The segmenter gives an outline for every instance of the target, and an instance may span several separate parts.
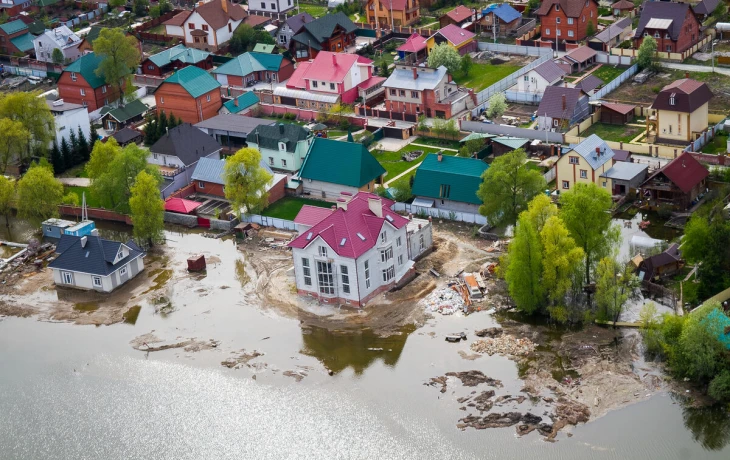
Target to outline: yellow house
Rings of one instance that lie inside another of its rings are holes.
[[[613,165],[614,152],[601,138],[593,134],[564,155],[555,163],[556,173],[556,187],[562,192],[570,190],[578,183],[594,183],[600,187],[611,187],[606,178],[601,178]]]
[[[420,0],[368,0],[366,5],[367,21],[373,26],[390,29],[392,26],[397,27],[409,26],[419,20],[420,16]]]
[[[647,134],[658,143],[664,143],[685,145],[699,137],[708,127],[708,104],[714,95],[706,84],[695,80],[685,78],[674,82],[664,87],[657,96],[651,107],[656,113],[647,118]]]
[[[439,44],[447,43],[462,55],[477,50],[477,43],[475,39],[475,34],[467,30],[461,28],[453,24],[450,24],[440,29],[427,39],[426,45],[429,54],[434,47]]]

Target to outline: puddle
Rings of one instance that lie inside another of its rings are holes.
[[[95,302],[81,302],[79,303],[75,303],[73,309],[76,311],[83,312],[87,312],[89,313],[98,310],[99,306],[99,304]]]
[[[241,287],[245,287],[249,283],[251,279],[250,275],[246,271],[245,266],[245,262],[241,259],[237,259],[235,262],[235,276],[239,283],[240,283]]]
[[[392,367],[396,365],[400,357],[409,334],[417,328],[413,324],[401,328],[396,334],[386,337],[382,337],[376,334],[370,329],[365,328],[358,331],[332,331],[325,328],[311,327],[302,330],[302,337],[304,344],[304,348],[301,353],[317,358],[331,372],[338,373],[351,366],[356,375],[360,375],[377,360],[382,360],[385,365]]]
[[[143,295],[153,291],[159,290],[165,286],[172,276],[172,270],[168,269],[157,269],[149,272],[147,277],[155,277],[152,286],[142,293]]]
[[[135,325],[141,310],[141,305],[136,305],[129,308],[123,315],[123,322],[131,325]]]

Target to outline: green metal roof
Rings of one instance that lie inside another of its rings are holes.
[[[41,7],[50,6],[55,4],[59,2],[61,0],[37,0],[37,5]]]
[[[159,67],[166,66],[175,60],[179,60],[184,63],[195,64],[208,58],[211,53],[193,48],[188,48],[181,44],[180,44],[149,57],[149,60]]]
[[[275,45],[271,44],[257,43],[254,48],[252,52],[258,52],[265,53],[269,54],[273,52],[275,48]]]
[[[19,19],[14,21],[13,21],[0,25],[0,29],[1,29],[8,35],[23,31],[28,29],[27,25],[23,21]]]
[[[315,138],[308,152],[300,172],[300,178],[308,179],[354,187],[361,187],[384,174],[385,170],[375,158],[362,144],[339,141],[323,138]]]
[[[72,72],[80,74],[92,88],[98,88],[105,84],[104,76],[97,75],[96,70],[104,59],[92,52],[81,57],[70,65],[65,68],[64,72]]]
[[[215,78],[205,71],[195,66],[188,66],[178,71],[166,79],[163,83],[180,84],[194,99],[221,86],[221,85]]]
[[[107,106],[103,107],[100,113],[101,116],[108,114],[116,120],[120,122],[125,122],[144,113],[148,110],[147,106],[139,100],[135,100],[128,103],[123,107],[119,107],[115,108]]]
[[[13,45],[21,51],[29,51],[34,49],[33,40],[34,37],[31,34],[28,33],[21,35],[10,40]]]
[[[31,34],[35,35],[39,35],[43,34],[46,28],[44,23],[40,20],[36,20],[29,24],[28,25],[28,29]]]
[[[228,101],[223,104],[229,112],[233,114],[238,113],[259,102],[259,98],[252,92],[245,92],[233,100]],[[235,99],[239,100],[238,101],[238,106],[235,105]]]
[[[443,156],[440,163],[437,154],[428,154],[416,171],[412,191],[413,195],[438,199],[442,198],[454,201],[476,204],[482,204],[476,194],[482,182],[482,174],[490,167],[486,163],[475,159],[451,156]],[[449,185],[448,196],[442,196],[442,185]]]
[[[463,143],[471,140],[478,139],[492,138],[497,136],[492,134],[473,132],[468,135],[462,139],[461,138],[460,143]]]
[[[102,27],[98,26],[91,26],[90,30],[89,31],[84,37],[84,38],[89,44],[93,44],[94,40],[99,36],[102,29]]]
[[[513,149],[518,149],[522,147],[530,141],[524,138],[510,137],[496,137],[491,141],[497,142]]]
[[[246,76],[255,71],[279,71],[283,59],[282,55],[269,54],[257,52],[247,52],[236,57],[214,70],[212,73],[236,76]]]

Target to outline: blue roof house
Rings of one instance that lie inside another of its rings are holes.
[[[481,23],[485,32],[489,34],[494,34],[498,36],[507,36],[511,31],[515,30],[521,26],[521,22],[522,16],[520,12],[507,3],[502,3],[498,4],[492,4],[483,9]]]

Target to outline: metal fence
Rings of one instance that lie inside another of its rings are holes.
[[[604,97],[615,89],[627,80],[633,77],[637,73],[639,65],[635,64],[620,75],[606,85],[589,98],[590,101],[596,101]]]
[[[603,52],[599,52],[596,56],[596,61],[599,63],[615,65],[630,65],[632,61],[632,57],[627,56],[623,56],[611,55],[607,53]]]
[[[79,14],[76,18],[71,19],[65,22],[61,22],[62,25],[65,25],[70,28],[79,25],[83,22],[90,22],[96,17],[101,17],[108,8],[107,4],[99,4],[99,9],[95,10],[84,13]]]
[[[242,222],[255,223],[267,227],[273,227],[278,229],[292,231],[296,231],[296,226],[295,222],[288,220],[259,215],[242,215],[241,220]]]
[[[563,137],[562,133],[522,128],[493,124],[488,124],[471,121],[462,121],[461,126],[462,131],[478,132],[498,135],[499,136],[510,136],[531,139],[535,139],[552,143],[563,143]]]
[[[546,182],[549,183],[555,179],[556,177],[556,167],[551,167],[547,172],[543,174],[543,176]]]
[[[507,101],[512,102],[527,104],[539,104],[543,97],[543,93],[526,92],[516,91],[511,91],[507,90],[509,91],[505,91],[505,96]]]
[[[406,203],[397,202],[393,205],[392,209],[397,212],[406,212],[420,217],[430,216],[436,218],[449,220],[468,223],[472,223],[482,225],[486,225],[487,221],[485,217],[479,214],[468,213],[464,212],[450,211],[442,209],[416,206]]]
[[[690,143],[684,150],[692,152],[700,152],[703,147],[711,140],[713,139],[716,131],[724,129],[724,120],[723,120],[703,133],[698,139]]]

